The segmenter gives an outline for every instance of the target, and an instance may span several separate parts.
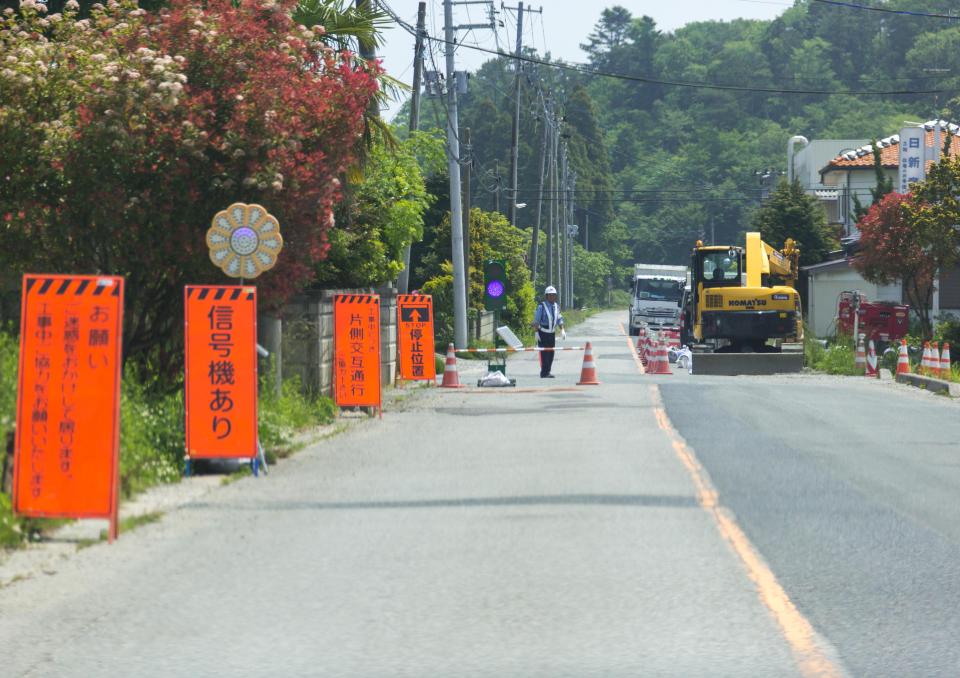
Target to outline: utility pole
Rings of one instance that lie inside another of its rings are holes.
[[[463,230],[466,283],[465,291],[467,308],[470,308],[470,250],[471,246],[470,231],[471,189],[471,181],[473,157],[470,139],[470,128],[464,128],[461,132],[462,143],[464,177],[463,186]]]
[[[570,190],[569,207],[568,246],[568,268],[567,277],[569,302],[567,307],[572,308],[575,306],[574,301],[574,278],[573,273],[574,251],[574,246],[576,239],[576,235],[572,229],[575,218],[575,201],[576,173],[572,171]]]
[[[508,193],[509,200],[508,217],[511,224],[516,226],[516,208],[518,184],[519,127],[521,107],[521,81],[522,63],[520,59],[522,46],[524,6],[523,2],[519,2],[518,7],[514,91],[515,104],[511,140],[511,150],[510,189]]]
[[[502,188],[499,164],[499,160],[496,160],[495,167],[495,183],[496,187],[495,194],[495,211],[501,214],[501,196]]]
[[[584,249],[589,252],[589,211],[584,207],[584,219],[585,223],[584,238]]]
[[[558,196],[562,201],[561,205],[559,230],[561,237],[560,246],[561,244],[560,257],[561,269],[560,276],[562,308],[569,308],[569,301],[567,297],[567,252],[569,235],[568,234],[568,200],[569,172],[566,142],[561,145],[561,179],[560,183],[562,192]]]
[[[412,132],[419,130],[420,102],[422,79],[424,48],[426,2],[419,2],[418,9],[414,61],[414,69],[410,117],[408,129]],[[409,292],[409,275],[411,248],[411,243],[404,247],[403,258],[404,268],[400,273],[398,281],[398,288],[400,293],[405,294]]]
[[[457,348],[467,348],[466,279],[463,252],[463,218],[461,196],[459,132],[458,127],[457,88],[455,78],[453,9],[452,0],[444,0],[444,25],[447,97],[447,147],[450,190],[452,243],[451,248],[453,272],[454,341]]]
[[[555,280],[553,271],[554,253],[555,197],[555,182],[554,178],[555,158],[555,117],[551,109],[546,122],[549,139],[548,153],[549,157],[547,174],[548,186],[548,206],[547,243],[545,262],[545,282],[549,285],[553,285]]]
[[[543,197],[546,162],[549,122],[547,114],[545,109],[543,121],[543,136],[540,155],[541,157],[541,163],[539,179],[538,202],[536,222],[532,236],[531,258],[532,284],[535,291],[537,287],[537,275],[539,250],[539,236],[542,220]]]
[[[516,203],[518,199],[518,174],[519,132],[521,105],[522,46],[524,13],[538,13],[542,14],[543,10],[525,9],[523,2],[519,2],[517,8],[517,29],[515,62],[514,97],[514,112],[511,141],[511,155],[510,182],[507,193],[507,197],[510,201],[507,214],[509,220],[512,225],[517,226],[517,212]]]

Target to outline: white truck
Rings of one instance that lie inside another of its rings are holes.
[[[688,273],[686,266],[643,264],[635,264],[632,299],[629,315],[629,332],[632,337],[638,335],[641,326],[649,326],[656,330],[667,328],[678,329],[680,325],[681,302],[684,289],[687,283]]]

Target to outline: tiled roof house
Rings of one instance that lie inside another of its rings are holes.
[[[853,196],[857,195],[863,204],[869,204],[871,197],[869,191],[876,186],[874,170],[874,149],[872,143],[839,153],[820,170],[821,185],[835,191],[836,206],[832,210],[828,204],[827,209],[831,222],[842,225],[844,237],[856,239],[858,235],[855,224]],[[940,147],[950,134],[952,139],[949,153],[951,157],[960,156],[960,126],[940,120],[924,123],[928,168],[933,162],[937,125],[940,125]],[[893,135],[878,140],[881,162],[885,172],[896,185],[899,165],[899,135]]]
[[[855,223],[853,196],[857,195],[865,206],[871,201],[870,189],[875,188],[874,157],[875,150],[870,143],[843,150],[820,169],[820,185],[808,187],[823,202],[831,223],[842,226],[846,242],[854,246],[859,235]],[[808,321],[814,333],[821,337],[835,331],[837,298],[840,292],[856,289],[861,290],[870,300],[900,302],[906,300],[901,284],[875,285],[866,281],[852,266],[849,257],[842,256],[804,269],[808,276],[809,290],[807,303]],[[942,271],[938,278],[933,307],[934,315],[944,312],[960,315],[960,270]],[[940,148],[948,135],[952,135],[949,153],[951,157],[960,156],[960,126],[942,121],[931,121],[924,124],[927,168],[932,164],[937,135],[936,126],[940,126]],[[899,134],[877,140],[883,170],[896,186],[899,166]]]

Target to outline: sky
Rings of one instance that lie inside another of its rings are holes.
[[[575,62],[585,62],[586,56],[578,46],[584,42],[598,20],[603,9],[618,4],[626,8],[635,16],[650,15],[662,31],[671,31],[691,22],[701,20],[730,20],[738,18],[772,19],[794,4],[790,0],[535,0],[524,3],[525,8],[543,9],[542,14],[524,13],[524,44],[535,48],[541,53],[550,52],[553,57]],[[414,37],[401,28],[394,28],[385,32],[385,46],[379,51],[387,72],[408,85],[412,82],[412,69]],[[515,50],[516,38],[516,10],[501,10],[501,0],[493,0],[498,12],[498,31],[480,30],[460,32],[457,39],[491,49]],[[443,0],[427,0],[427,33],[439,37],[443,34]],[[457,52],[457,70],[472,71],[493,56],[462,47]],[[482,23],[485,19],[485,11],[481,5],[454,6],[454,20],[457,24]],[[410,25],[415,25],[419,0],[385,0],[386,4]],[[437,44],[434,51],[438,69],[443,70],[442,45]],[[393,103],[385,113],[389,117],[399,109],[400,103]],[[518,0],[505,3],[515,9]]]

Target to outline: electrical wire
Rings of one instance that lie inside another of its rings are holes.
[[[960,16],[914,11],[871,6],[839,0],[811,0],[811,2],[853,9],[900,15],[916,17],[946,19],[955,21],[960,20]]]
[[[791,95],[814,95],[889,96],[942,94],[952,93],[952,90],[930,89],[896,90],[852,90],[794,89],[770,87],[757,87],[718,83],[674,80],[604,71],[582,64],[559,62],[523,55],[518,56],[501,50],[496,50],[435,37],[428,34],[425,37],[427,41],[444,44],[458,45],[501,58],[514,59],[551,68],[587,75],[648,84],[682,88]],[[415,29],[400,18],[386,5],[381,4],[395,20],[412,35],[416,35]],[[818,0],[825,3],[829,0]]]

